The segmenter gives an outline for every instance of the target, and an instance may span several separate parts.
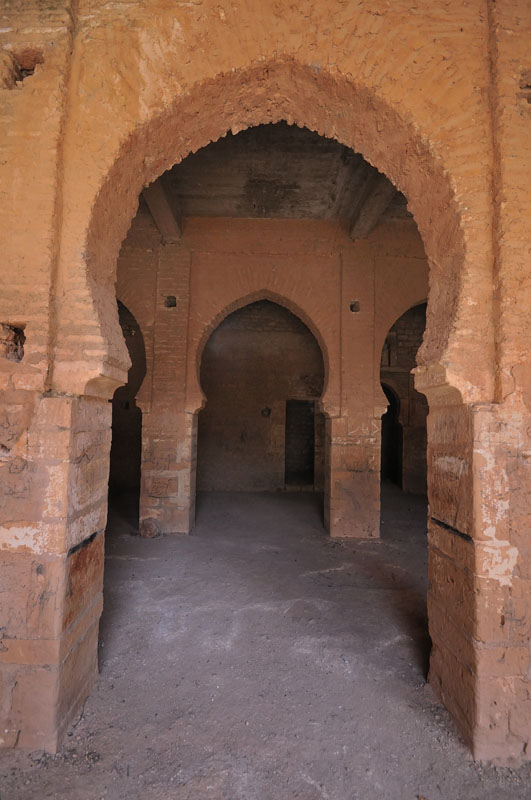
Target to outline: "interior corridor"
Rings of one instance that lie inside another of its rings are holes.
[[[426,626],[426,591],[425,502],[421,497],[403,494],[391,483],[383,485],[382,538],[377,541],[333,541],[324,532],[318,495],[310,493],[210,493],[199,495],[195,534],[146,540],[130,534],[135,531],[133,505],[114,510],[108,527],[105,575],[105,604],[100,633],[100,677],[81,714],[66,736],[64,748],[58,756],[14,751],[5,754],[0,796],[14,800],[31,798],[189,800],[212,797],[216,800],[401,800],[463,798],[470,800],[511,800],[528,797],[528,766],[516,771],[475,764],[450,719],[425,682],[429,643]]]

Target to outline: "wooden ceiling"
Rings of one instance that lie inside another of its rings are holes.
[[[344,222],[353,237],[366,236],[382,218],[397,218],[411,216],[407,210],[405,197],[395,189],[389,181],[358,154],[334,140],[325,138],[311,131],[284,123],[256,126],[235,135],[230,134],[189,156],[144,190],[143,196],[165,239],[178,239],[180,228],[179,220],[186,216],[337,219]]]

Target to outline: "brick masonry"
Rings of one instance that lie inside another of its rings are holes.
[[[97,541],[105,525],[111,395],[126,378],[129,362],[116,311],[116,263],[142,188],[175,163],[226,132],[280,119],[306,126],[350,146],[386,174],[405,193],[418,226],[429,265],[427,327],[416,370],[416,387],[428,398],[428,488],[430,507],[430,628],[434,644],[430,678],[478,757],[507,763],[529,758],[531,717],[529,695],[529,471],[531,386],[528,339],[530,309],[529,206],[529,46],[531,14],[527,0],[420,2],[413,17],[406,1],[312,2],[284,8],[268,0],[174,5],[157,0],[116,5],[65,0],[52,4],[13,1],[0,11],[0,186],[3,212],[0,323],[25,332],[23,360],[0,357],[2,491],[0,545],[7,562],[1,626],[11,661],[2,661],[1,737],[4,743],[54,748],[94,676],[97,608],[102,572],[94,571],[92,594],[73,581],[79,600],[71,625],[63,631],[69,552]],[[186,381],[152,366],[138,397],[148,442],[158,440],[151,463],[169,449],[168,488],[175,479],[182,530],[191,523],[195,448],[194,418],[201,401],[197,368],[188,357],[242,292],[227,293],[225,285],[193,283],[205,272],[215,275],[208,253],[195,256],[181,242],[158,254],[144,242],[145,259],[157,264],[157,283],[144,289],[146,360],[152,359],[150,343],[163,336],[175,337],[179,364],[186,367]],[[350,361],[339,357],[337,327],[344,342],[351,319],[344,303],[330,330],[322,328],[322,282],[302,284],[296,297],[269,280],[270,286],[308,314],[326,343],[329,462],[330,527],[342,529],[361,490],[370,498],[378,415],[367,416],[370,389],[357,392],[354,347]],[[341,298],[360,294],[358,265],[367,257],[373,279],[360,287],[375,319],[357,330],[364,351],[372,340],[374,373],[389,328],[408,306],[401,307],[403,280],[391,253],[374,253],[370,239],[323,254],[323,261],[341,262]],[[37,567],[48,559],[56,572],[48,619],[35,618]],[[179,264],[181,312],[166,320],[158,313],[161,294],[172,281],[171,263]],[[159,386],[184,401],[183,412],[155,406]],[[171,440],[158,436],[162,417],[168,430],[181,428],[183,447],[175,454]],[[376,301],[388,285],[394,285],[394,317]],[[280,254],[285,271],[297,260],[290,251]],[[265,288],[249,280],[246,298]],[[252,264],[263,263],[263,253],[250,253]],[[249,252],[241,230],[238,252]],[[358,476],[349,491],[347,475]]]

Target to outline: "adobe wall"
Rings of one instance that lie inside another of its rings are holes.
[[[0,470],[2,493],[0,545],[17,589],[7,610],[2,665],[2,744],[53,748],[93,679],[101,572],[97,560],[90,591],[64,580],[78,554],[99,546],[106,517],[110,414],[107,400],[125,379],[129,363],[118,323],[114,286],[117,255],[136,209],[140,189],[181,158],[231,129],[283,119],[307,126],[353,147],[381,170],[406,194],[420,231],[431,268],[427,327],[415,384],[428,398],[428,475],[430,510],[430,629],[433,641],[430,678],[479,758],[529,759],[530,724],[528,663],[530,558],[529,547],[530,356],[526,341],[530,321],[529,196],[529,47],[531,14],[527,0],[419,2],[412,16],[409,3],[361,0],[358,4],[320,2],[280,9],[276,2],[237,0],[229,7],[218,1],[175,6],[162,0],[115,5],[92,0],[47,4],[20,0],[3,9],[0,33],[0,172],[4,217],[0,321],[25,333],[23,361],[0,358],[3,431]],[[180,256],[177,248],[160,255],[157,287],[151,290],[156,304],[172,283],[170,265]],[[152,326],[178,338],[180,319],[154,315]],[[184,296],[191,276],[185,253],[179,268]],[[357,434],[344,421],[331,432],[337,440]],[[34,617],[41,597],[47,598],[49,623]],[[182,464],[193,461],[193,428],[185,419],[190,446]],[[41,587],[46,563],[58,578]],[[168,386],[176,397],[182,383]],[[34,717],[38,697],[41,720]]]

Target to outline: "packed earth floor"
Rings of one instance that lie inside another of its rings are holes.
[[[268,494],[210,494],[199,497],[197,523],[192,536],[177,535],[148,540],[137,537],[127,509],[110,514],[105,575],[105,607],[100,630],[100,678],[57,756],[19,751],[2,752],[0,800],[60,799],[78,800],[292,800],[514,800],[531,796],[531,764],[517,770],[475,764],[445,711],[425,682],[429,648],[426,624],[426,577],[425,502],[388,486],[384,487],[381,541],[331,541],[323,530],[319,498],[310,493]]]

